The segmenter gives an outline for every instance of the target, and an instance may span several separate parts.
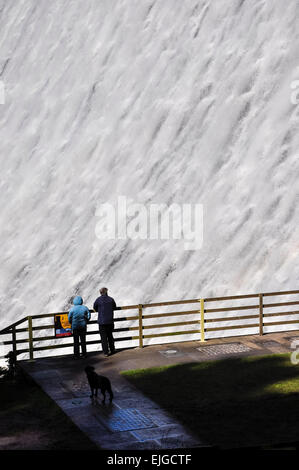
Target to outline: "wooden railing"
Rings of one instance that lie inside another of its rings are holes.
[[[220,337],[226,332],[241,330],[253,330],[246,334],[263,334],[271,331],[271,327],[278,328],[278,331],[282,331],[282,327],[288,325],[297,330],[299,321],[299,310],[289,310],[290,306],[299,305],[299,298],[294,299],[299,293],[299,289],[290,291],[253,294],[174,301],[133,305],[118,307],[114,317],[115,326],[114,335],[116,343],[129,342],[130,346],[138,346],[142,348],[147,340],[163,338],[168,342],[173,342],[175,336],[184,336],[183,341],[190,340],[206,341],[207,336]],[[0,335],[5,338],[1,341],[2,353],[11,350],[17,354],[33,360],[37,353],[44,355],[45,351],[61,348],[72,348],[72,337],[66,338],[56,338],[54,334],[54,313],[50,313],[25,317],[0,331]],[[88,351],[99,349],[100,340],[98,331],[91,326],[97,324],[97,319],[92,319],[88,324],[87,339]],[[285,301],[266,303],[268,297],[282,297],[291,297]],[[172,310],[152,314],[152,310],[166,308]],[[196,307],[185,311],[185,305],[192,304]],[[123,311],[134,311],[133,315],[124,316]],[[88,340],[89,335],[95,335],[95,339]],[[177,317],[176,321],[168,321],[172,317]],[[233,303],[237,301],[238,305],[228,305],[227,303]],[[255,303],[242,304],[250,300]],[[252,313],[243,315],[243,311]],[[280,310],[287,307],[288,310]],[[278,317],[278,321],[272,320]],[[0,354],[2,359],[4,354]]]

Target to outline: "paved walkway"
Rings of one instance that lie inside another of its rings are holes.
[[[299,331],[269,334],[262,336],[248,336],[209,340],[203,344],[197,341],[149,346],[142,349],[121,350],[111,357],[104,358],[101,352],[91,354],[85,359],[75,360],[69,356],[38,359],[34,362],[24,361],[20,363],[23,368],[62,409],[85,434],[102,449],[129,450],[185,448],[202,447],[206,445],[193,436],[155,403],[143,395],[120,375],[120,371],[189,362],[196,362],[248,355],[261,355],[273,353],[291,352],[292,341],[299,340]],[[97,372],[110,378],[115,397],[112,405],[102,405],[101,398],[96,402],[92,403],[84,369],[87,364],[93,365]]]

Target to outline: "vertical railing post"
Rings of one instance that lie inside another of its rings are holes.
[[[143,348],[143,324],[142,319],[143,315],[143,309],[141,304],[140,303],[138,307],[139,319],[139,347],[142,348]]]
[[[263,334],[263,294],[259,294],[259,335],[262,336]]]
[[[13,352],[16,358],[17,354],[17,350],[16,335],[16,328],[14,325],[12,328],[12,342]]]
[[[200,324],[201,342],[205,342],[205,336],[204,319],[204,299],[200,299]]]
[[[29,360],[32,361],[34,360],[33,343],[33,339],[32,322],[32,317],[30,316],[28,316],[28,323],[29,341]]]

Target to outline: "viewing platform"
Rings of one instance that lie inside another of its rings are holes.
[[[125,370],[149,368],[181,363],[190,363],[244,356],[256,356],[275,353],[290,353],[294,351],[293,346],[294,342],[299,340],[299,331],[274,333],[263,336],[252,335],[210,340],[204,344],[199,341],[191,341],[172,344],[156,345],[141,348],[118,350],[115,355],[105,358],[101,352],[90,352],[87,358],[76,360],[68,355],[38,359],[34,361],[20,361],[20,366],[57,404],[81,430],[101,449],[127,450],[197,448],[205,448],[212,444],[197,439],[173,417],[129,383],[120,373]],[[102,405],[100,393],[97,402],[91,402],[90,391],[84,369],[87,365],[93,365],[97,373],[107,376],[111,381],[114,394],[113,404]]]
[[[125,450],[193,448],[213,446],[213,442],[205,442],[200,433],[195,437],[173,414],[166,410],[145,393],[136,388],[121,372],[180,364],[197,364],[213,360],[285,353],[296,353],[299,343],[299,309],[299,290],[182,300],[131,305],[118,307],[114,316],[115,327],[114,332],[116,352],[113,356],[103,357],[96,315],[91,309],[92,316],[87,328],[87,358],[73,359],[73,339],[70,331],[66,337],[57,335],[57,331],[61,332],[61,321],[57,330],[57,315],[67,317],[67,312],[30,315],[19,320],[0,331],[2,342],[2,354],[12,350],[15,354],[19,365],[99,448]],[[101,404],[101,397],[92,402],[88,382],[84,370],[87,365],[92,365],[97,373],[110,379],[114,393],[113,405]],[[171,404],[171,395],[168,399],[164,384],[164,391],[167,401],[164,405]],[[293,369],[291,375],[298,373]],[[181,406],[179,401],[176,406]]]

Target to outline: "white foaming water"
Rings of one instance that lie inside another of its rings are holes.
[[[107,285],[119,305],[297,288],[299,275],[298,252],[298,227],[299,121],[292,83],[299,79],[298,36],[299,5],[297,1],[229,0],[117,0],[113,1],[77,0],[62,1],[2,0],[0,4],[0,78],[6,98],[0,106],[1,210],[1,327],[25,316],[68,309],[72,295],[81,294],[90,308],[101,285]],[[186,251],[182,240],[100,240],[96,237],[97,209],[102,203],[116,204],[119,195],[147,206],[154,203],[203,204],[204,212],[203,246],[200,250]]]

